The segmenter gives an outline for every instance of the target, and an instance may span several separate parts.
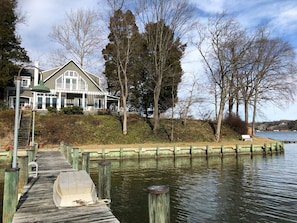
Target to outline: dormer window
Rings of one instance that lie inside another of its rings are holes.
[[[28,88],[30,85],[31,80],[30,77],[21,77],[21,87]]]

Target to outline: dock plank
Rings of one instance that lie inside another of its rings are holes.
[[[37,178],[30,181],[24,188],[18,204],[17,211],[14,215],[12,223],[41,222],[91,222],[118,223],[119,221],[112,213],[109,207],[105,204],[100,203],[87,206],[72,207],[60,208],[56,207],[53,201],[53,184],[60,172],[65,171],[75,171],[62,155],[59,151],[40,151],[37,155],[37,161],[39,168],[39,173]]]

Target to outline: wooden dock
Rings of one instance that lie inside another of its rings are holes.
[[[74,207],[58,208],[55,205],[53,201],[53,186],[54,182],[61,171],[69,171],[73,170],[70,164],[64,158],[59,151],[38,151],[36,163],[37,162],[39,166],[39,170],[38,177],[31,180],[24,188],[18,204],[17,211],[14,215],[12,223],[39,222],[81,222],[79,223],[88,222],[118,223],[119,222],[106,204],[99,203],[94,205]]]

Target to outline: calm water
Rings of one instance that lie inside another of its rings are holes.
[[[285,154],[249,156],[241,156],[237,158],[233,156],[221,158],[194,158],[162,159],[158,160],[152,159],[147,160],[117,161],[112,162],[112,199],[111,210],[122,223],[148,223],[147,187],[153,185],[169,185],[170,189],[171,209],[171,222],[186,222],[190,223],[209,222],[250,222],[297,222],[297,170],[296,166],[297,154],[297,144],[285,144]],[[280,137],[287,137],[281,132],[274,132],[270,134],[266,132],[260,132],[256,134],[266,137],[285,140],[297,139],[297,132],[288,133],[288,138],[276,138]],[[96,184],[97,178],[96,170],[92,169],[92,177]],[[3,180],[4,172],[0,166],[1,179]],[[92,163],[92,168],[96,167],[98,163]]]
[[[297,132],[257,132],[256,135],[259,136],[266,138],[271,138],[276,140],[287,141],[297,141]]]
[[[139,223],[148,222],[147,187],[153,185],[169,185],[170,189],[171,209],[171,222],[186,222],[190,223],[205,222],[249,222],[278,222],[297,222],[297,170],[296,166],[297,156],[297,144],[285,144],[285,154],[249,156],[214,158],[187,158],[151,160],[133,161],[112,161],[112,202],[111,207],[113,212],[122,223]],[[262,136],[277,139],[288,140],[297,139],[297,132],[287,133],[288,139],[284,133],[274,133],[261,132]],[[96,174],[92,177],[96,181]]]

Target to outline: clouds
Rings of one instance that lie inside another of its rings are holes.
[[[252,29],[261,24],[268,24],[276,34],[286,38],[297,48],[297,43],[295,43],[294,39],[297,27],[297,1],[293,0],[251,0],[247,1],[231,0],[189,0],[197,9],[197,14],[198,18],[202,16],[206,17],[223,11],[236,15],[242,26],[248,29]],[[29,51],[29,55],[35,59],[38,54],[46,53],[47,50],[51,48],[53,43],[49,40],[48,35],[53,25],[63,23],[67,11],[84,8],[100,10],[100,8],[96,0],[42,0],[27,0],[25,1],[19,1],[19,8],[26,14],[27,20],[26,25],[20,25],[18,28],[18,32],[21,36],[23,46]]]
[[[252,30],[260,25],[265,25],[269,26],[276,36],[280,36],[288,40],[297,50],[297,44],[294,40],[297,30],[297,1],[293,0],[251,0],[247,1],[231,0],[191,0],[190,2],[197,8],[197,12],[200,12],[200,16],[204,17],[225,11],[236,16],[242,26],[248,30]]]
[[[21,11],[26,15],[26,24],[19,24],[17,28],[17,33],[21,36],[22,42],[22,46],[27,50],[31,60],[37,60],[41,61],[41,66],[48,68],[46,65],[46,62],[53,49],[57,47],[56,43],[51,42],[48,36],[51,31],[53,25],[63,24],[65,20],[65,14],[72,9],[74,10],[83,8],[94,9],[98,6],[95,0],[83,0],[85,1],[77,0],[42,0],[44,1],[36,0],[28,0],[24,1],[20,1],[18,6]]]
[[[242,26],[248,30],[252,30],[260,24],[264,24],[268,25],[276,36],[279,36],[290,42],[297,51],[297,40],[295,40],[297,35],[297,0],[250,0],[246,1],[238,0],[189,0],[196,7],[196,18],[204,20],[210,15],[224,11],[235,15]],[[47,68],[47,60],[52,49],[56,48],[55,44],[51,42],[48,36],[53,25],[59,25],[64,23],[65,13],[71,10],[82,9],[90,9],[102,11],[102,1],[98,0],[19,0],[19,8],[26,14],[27,20],[25,25],[19,25],[17,30],[22,39],[22,46],[27,50],[31,60],[40,60],[40,67]],[[183,61],[183,66],[185,74],[190,76],[194,73],[201,73],[201,65],[199,65],[199,58],[195,52],[195,48],[188,47],[186,51],[186,55]],[[269,120],[278,120],[283,118],[294,119],[295,111],[297,111],[297,104],[286,108],[286,113],[281,111],[270,113],[267,116]]]

